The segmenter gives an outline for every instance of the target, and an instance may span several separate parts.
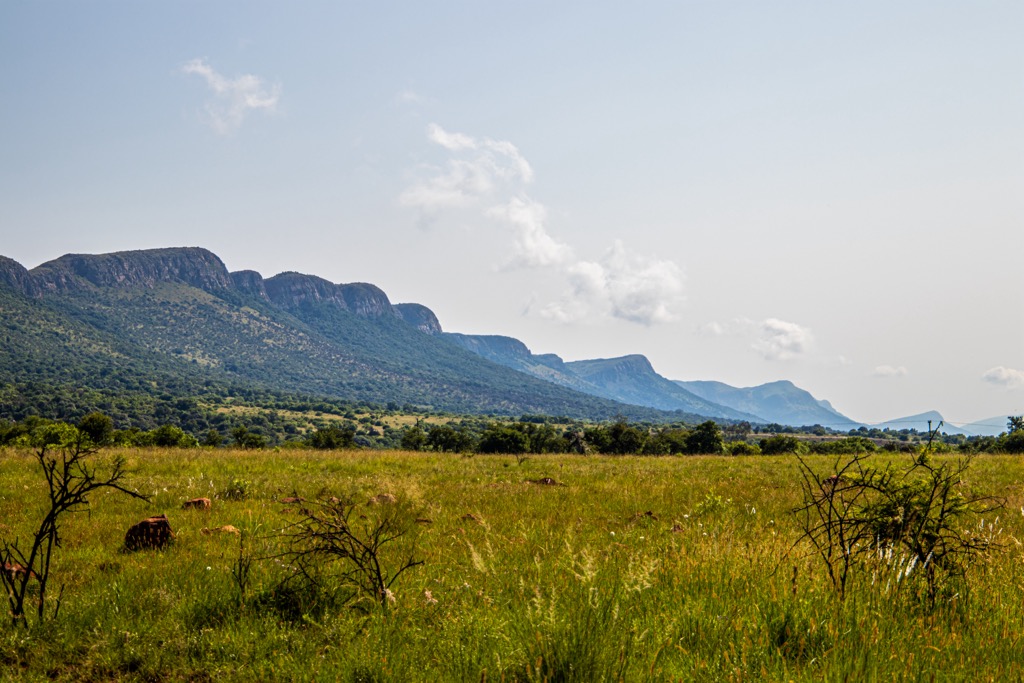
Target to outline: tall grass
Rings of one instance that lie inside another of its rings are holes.
[[[1024,675],[1018,652],[1023,630],[1020,538],[1024,538],[1024,463],[1010,457],[991,456],[975,461],[969,486],[1007,499],[1007,512],[997,523],[1010,547],[972,570],[969,594],[950,597],[931,610],[893,596],[865,576],[841,604],[808,549],[794,544],[801,534],[789,513],[800,501],[797,465],[790,457],[675,458],[536,456],[519,464],[513,457],[400,453],[129,450],[130,484],[153,497],[149,504],[100,494],[89,512],[70,519],[65,546],[54,556],[54,581],[67,584],[61,615],[39,632],[0,627],[0,676],[10,680],[240,680],[445,681],[754,680],[1008,680]],[[343,593],[289,594],[280,585],[290,569],[268,558],[278,549],[275,533],[296,516],[279,499],[290,495],[350,497],[361,504],[384,492],[410,502],[418,519],[417,557],[425,561],[394,584],[394,602],[387,610],[354,608]],[[40,483],[27,453],[0,451],[0,534],[26,534],[42,507]],[[120,553],[125,529],[146,515],[166,511],[179,538],[165,552]],[[232,533],[202,534],[225,524],[240,529],[254,561],[244,597],[234,577],[241,539]],[[202,495],[215,499],[210,511],[180,510],[181,501]],[[245,481],[245,496],[217,496]],[[548,476],[565,486],[527,483]]]

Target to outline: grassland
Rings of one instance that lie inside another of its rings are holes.
[[[1007,506],[993,522],[1006,550],[974,567],[969,590],[943,596],[936,609],[925,608],[893,575],[864,576],[845,602],[838,601],[819,564],[802,545],[791,511],[800,501],[799,474],[793,457],[613,457],[535,456],[521,462],[512,457],[383,452],[127,450],[131,486],[153,497],[148,504],[111,492],[95,496],[90,513],[69,518],[64,546],[54,558],[53,582],[67,585],[58,617],[27,630],[0,623],[0,677],[6,680],[337,680],[344,681],[853,680],[1019,680],[1024,673],[1020,649],[1024,630],[1022,548],[1017,539],[1024,538],[1024,461],[1003,455],[977,458],[963,486],[1005,498]],[[276,533],[296,517],[295,506],[277,502],[284,496],[351,496],[370,523],[383,507],[364,504],[380,493],[390,493],[419,520],[384,559],[392,563],[408,550],[424,563],[400,576],[386,609],[350,601],[344,587],[302,597],[276,588],[290,570],[286,562],[264,558],[281,550]],[[45,490],[30,451],[0,450],[0,535],[24,537],[45,509]],[[126,528],[143,517],[166,511],[178,537],[171,549],[124,554],[120,550]],[[233,577],[242,538],[254,562],[244,595]],[[210,511],[181,511],[182,500],[202,496],[214,498]],[[241,529],[244,535],[200,533],[225,524]],[[241,486],[247,497],[233,501],[217,494]],[[820,457],[809,462],[827,476],[833,460]],[[564,485],[530,484],[547,476]]]

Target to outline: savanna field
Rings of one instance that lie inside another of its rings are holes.
[[[128,487],[150,497],[148,503],[108,489],[95,492],[88,511],[67,516],[62,547],[54,552],[46,618],[38,624],[32,603],[29,628],[0,624],[0,675],[4,680],[635,681],[860,681],[871,680],[1006,681],[1024,677],[1024,548],[1024,464],[1018,456],[977,456],[957,489],[1002,498],[1006,507],[970,522],[1002,546],[977,558],[964,581],[948,586],[931,605],[920,598],[919,567],[880,561],[854,576],[842,601],[802,533],[793,511],[803,500],[799,462],[792,456],[711,457],[509,456],[398,452],[105,449],[91,458],[101,471],[117,454],[126,458]],[[413,561],[381,596],[358,588],[346,560],[318,556],[306,563],[288,552],[304,510],[322,516],[329,500],[351,502],[352,533],[364,539],[385,519],[401,534],[376,552],[386,575]],[[46,483],[31,449],[0,449],[0,537],[25,543],[48,507]],[[165,512],[177,537],[168,549],[123,552],[125,531],[139,519]],[[804,459],[821,478],[836,470],[833,456],[809,456]],[[913,455],[874,455],[872,463],[905,466]],[[210,497],[210,510],[182,510],[183,501]],[[61,583],[64,587],[56,617],[52,614]]]

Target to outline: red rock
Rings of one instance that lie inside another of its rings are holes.
[[[129,552],[148,548],[160,549],[166,547],[175,537],[165,513],[145,519],[131,527],[127,532],[125,538],[125,547]]]

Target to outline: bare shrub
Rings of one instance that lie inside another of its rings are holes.
[[[335,581],[351,589],[356,600],[368,600],[386,610],[394,599],[391,587],[404,572],[424,563],[415,559],[415,539],[410,543],[398,543],[401,539],[415,534],[416,517],[404,502],[368,507],[361,512],[353,502],[334,498],[305,505],[297,512],[302,516],[282,532],[288,547],[277,558],[294,568],[294,578],[309,586],[321,587],[324,582]]]
[[[803,539],[807,540],[825,567],[831,583],[842,599],[847,593],[852,577],[861,572],[889,572],[896,585],[918,585],[927,604],[933,607],[944,588],[955,585],[965,587],[968,568],[991,551],[1002,548],[991,525],[972,523],[979,517],[1003,507],[1001,499],[971,492],[963,481],[970,467],[970,458],[935,464],[926,452],[914,458],[908,467],[870,467],[868,455],[857,455],[835,461],[833,474],[826,476],[815,472],[803,458],[799,459],[804,502],[796,510]]]
[[[101,488],[113,489],[135,498],[147,500],[146,496],[125,487],[122,482],[126,473],[124,459],[118,456],[110,462],[108,471],[101,475],[89,459],[99,451],[99,445],[85,432],[65,423],[54,423],[38,428],[31,437],[34,454],[48,486],[49,506],[26,548],[21,547],[20,539],[0,539],[0,565],[18,567],[23,571],[0,571],[0,581],[7,593],[12,621],[16,625],[28,625],[25,605],[31,581],[38,582],[36,615],[39,622],[44,620],[54,551],[62,545],[61,531],[66,515],[88,509],[90,495]],[[59,590],[53,614],[58,615],[64,588],[63,584]]]

